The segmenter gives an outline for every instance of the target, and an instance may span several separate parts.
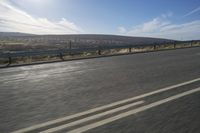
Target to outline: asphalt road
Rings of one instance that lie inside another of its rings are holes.
[[[77,133],[81,132],[92,133],[200,133],[200,53],[200,47],[193,48],[146,53],[82,60],[57,63],[17,67],[0,69],[0,133],[6,133],[14,131],[19,132],[44,132],[48,133],[53,132],[64,132]]]

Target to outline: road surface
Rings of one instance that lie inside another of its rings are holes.
[[[39,132],[48,133],[54,132],[59,133],[79,133],[83,132],[90,133],[166,133],[200,133],[200,52],[200,48],[189,48],[185,49],[145,53],[83,60],[46,64],[0,69],[0,132],[3,133],[13,132],[17,133],[26,132],[35,133]]]

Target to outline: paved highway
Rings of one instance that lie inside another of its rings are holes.
[[[189,48],[185,49],[145,53],[83,60],[46,64],[0,69],[0,133],[6,133],[10,132],[19,133],[35,133],[39,132],[46,133],[80,133],[84,132],[89,133],[179,133],[200,133],[200,52],[200,48]]]

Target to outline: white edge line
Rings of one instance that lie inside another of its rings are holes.
[[[198,78],[193,80],[192,80],[175,85],[174,85],[161,89],[151,92],[134,97],[119,101],[109,104],[99,107],[82,112],[68,116],[64,117],[54,120],[39,124],[25,128],[15,131],[11,132],[14,133],[19,133],[31,131],[36,129],[44,127],[61,122],[68,120],[85,115],[108,108],[121,104],[131,101],[135,100],[149,96],[166,91],[182,86],[193,83],[194,82],[200,81],[200,78]]]
[[[81,119],[70,123],[65,124],[60,126],[54,127],[44,131],[40,132],[41,133],[51,133],[56,132],[60,130],[66,129],[66,128],[74,126],[88,121],[100,118],[107,115],[111,114],[127,109],[135,106],[144,103],[144,101],[140,101],[133,103],[122,106],[114,109],[110,110],[97,114]]]
[[[124,113],[122,113],[113,117],[108,118],[97,122],[92,124],[87,125],[68,132],[66,133],[82,133],[89,130],[93,129],[97,127],[102,126],[104,125],[112,122],[134,114],[144,111],[149,109],[163,104],[177,99],[183,97],[187,95],[192,94],[196,92],[200,91],[200,87],[189,91],[188,91],[175,95],[159,101],[143,106],[136,109],[134,109]]]

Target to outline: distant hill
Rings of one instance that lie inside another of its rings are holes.
[[[9,37],[13,36],[11,37],[18,36],[28,36],[33,35],[35,34],[30,34],[17,32],[0,32],[0,37]]]
[[[84,34],[64,35],[38,35],[22,33],[10,32],[0,32],[0,50],[12,51],[27,50],[31,50],[44,49],[42,50],[51,49],[62,49],[69,48],[70,44],[73,48],[88,47],[109,46],[130,45],[140,45],[156,43],[173,42],[174,40],[165,39],[159,38],[137,37],[124,36],[112,35],[108,35],[88,34]]]
[[[93,34],[82,34],[78,35],[44,35],[41,37],[48,38],[53,38],[51,39],[55,38],[60,39],[65,38],[71,40],[78,40],[76,41],[81,40],[79,41],[84,40],[95,40],[99,41],[103,40],[108,41],[119,42],[127,44],[127,43],[131,44],[136,43],[142,44],[146,43],[150,43],[155,42],[155,43],[166,42],[172,41],[172,40],[156,38],[140,37],[121,36],[115,35],[101,35],[95,34],[97,35]]]
[[[70,41],[79,40],[99,40],[97,41],[105,40],[109,40],[125,42],[134,43],[148,43],[153,42],[157,43],[162,42],[168,42],[173,40],[157,38],[141,37],[122,36],[114,35],[110,35],[92,34],[84,34],[60,35],[39,35],[31,34],[16,32],[0,32],[0,38],[3,39],[4,37],[17,38],[15,37],[23,38],[24,36],[24,39],[32,37],[35,39],[42,38],[45,40],[58,40],[56,39],[65,40],[72,40]]]

